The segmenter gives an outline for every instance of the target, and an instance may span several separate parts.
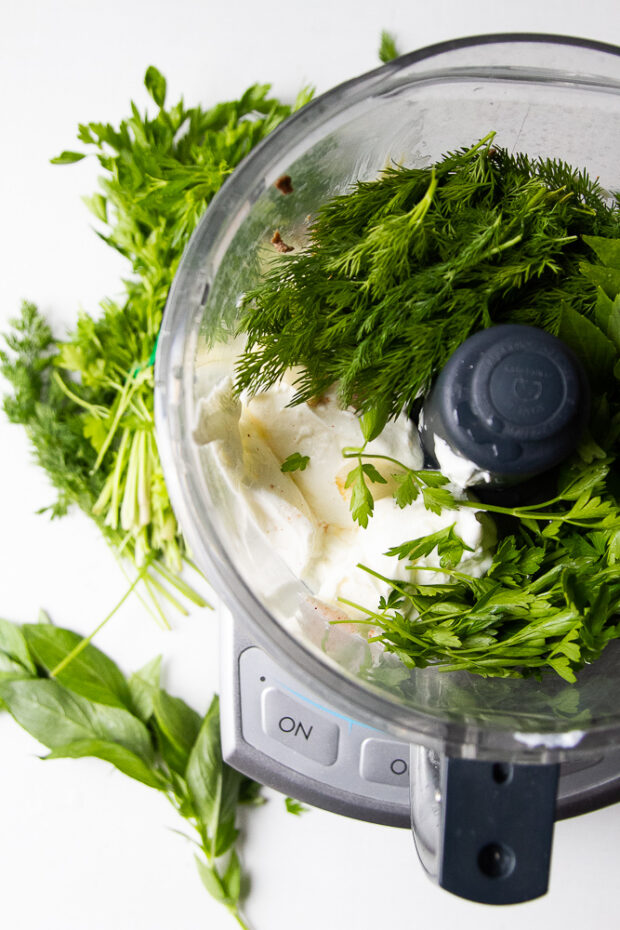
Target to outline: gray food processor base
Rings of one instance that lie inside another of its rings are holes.
[[[345,816],[391,826],[411,828],[410,775],[410,746],[385,733],[347,716],[331,705],[327,705],[298,683],[291,673],[278,665],[262,648],[257,647],[234,618],[227,612],[222,616],[221,709],[222,751],[228,764],[258,781],[296,799]],[[570,761],[561,765],[556,808],[556,820],[592,811],[620,800],[620,748],[594,759]]]

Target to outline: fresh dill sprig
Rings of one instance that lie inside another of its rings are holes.
[[[472,333],[495,323],[533,323],[555,334],[594,317],[597,287],[580,273],[580,262],[592,256],[582,235],[615,236],[620,230],[620,214],[606,199],[597,182],[562,162],[515,156],[494,145],[494,132],[473,146],[449,154],[431,168],[388,167],[376,181],[356,183],[350,192],[331,200],[319,209],[305,250],[276,258],[254,291],[246,295],[238,329],[247,336],[247,347],[237,363],[236,389],[257,392],[275,384],[287,369],[299,366],[294,403],[311,400],[336,382],[340,404],[364,412],[381,405],[393,418],[423,393],[454,350]]]

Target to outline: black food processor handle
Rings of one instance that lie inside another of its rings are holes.
[[[547,893],[559,770],[559,764],[524,764],[496,763],[438,755],[421,747],[413,746],[411,754],[411,782],[412,826],[416,845],[420,858],[430,877],[446,890],[467,900],[494,905],[522,903]]]

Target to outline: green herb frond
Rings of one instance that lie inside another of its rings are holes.
[[[255,290],[247,295],[238,329],[247,336],[247,347],[237,366],[237,390],[257,392],[275,383],[289,367],[301,366],[294,403],[306,401],[336,382],[341,403],[365,412],[378,402],[389,402],[391,417],[410,407],[452,353],[471,333],[495,323],[536,321],[553,333],[560,331],[563,304],[590,318],[594,312],[596,289],[585,281],[578,264],[591,254],[581,236],[619,233],[618,212],[606,198],[597,183],[559,161],[529,159],[495,147],[493,132],[475,145],[450,153],[430,168],[388,167],[376,182],[361,182],[321,207],[312,226],[307,249],[276,260]]]
[[[100,191],[87,200],[102,240],[126,258],[130,268],[120,300],[103,300],[97,317],[81,313],[72,332],[63,340],[55,340],[47,323],[32,304],[24,303],[22,314],[5,337],[6,349],[0,356],[1,370],[12,388],[3,401],[9,419],[26,427],[37,463],[45,469],[57,491],[57,500],[48,510],[59,517],[74,503],[95,520],[114,551],[139,566],[149,565],[144,582],[154,612],[162,620],[161,601],[183,608],[175,593],[203,606],[207,602],[178,576],[187,561],[187,550],[169,501],[155,439],[153,407],[153,357],[168,292],[186,243],[215,193],[247,153],[294,109],[269,95],[269,85],[254,84],[238,99],[207,108],[166,103],[166,80],[156,68],[149,67],[144,82],[156,108],[154,113],[143,113],[132,102],[130,115],[117,126],[96,122],[79,125],[78,140],[97,158],[102,171]],[[81,161],[82,153],[66,151],[53,162],[65,165]],[[302,106],[312,95],[312,89],[304,88],[296,105]]]

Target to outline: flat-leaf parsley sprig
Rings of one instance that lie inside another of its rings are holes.
[[[456,499],[444,487],[449,480],[439,472],[431,470],[414,470],[389,455],[366,452],[367,445],[379,436],[387,420],[388,407],[377,405],[359,417],[359,422],[364,442],[360,447],[343,447],[342,452],[344,459],[357,459],[357,465],[347,474],[344,487],[351,490],[350,507],[352,519],[365,529],[374,511],[374,499],[370,484],[388,484],[387,480],[369,460],[378,460],[390,463],[396,470],[391,472],[391,476],[393,488],[392,495],[401,509],[414,502],[421,492],[426,507],[439,515],[443,506],[451,507]]]
[[[402,542],[386,551],[388,556],[407,561],[412,573],[429,572],[436,576],[427,583],[416,581],[397,582],[365,565],[357,566],[390,586],[392,592],[374,608],[351,601],[345,602],[366,616],[366,623],[373,631],[369,641],[380,642],[411,668],[434,664],[446,671],[465,670],[486,676],[521,677],[549,668],[568,681],[575,681],[578,670],[598,657],[609,640],[620,636],[617,614],[620,607],[620,506],[610,484],[610,458],[605,457],[593,462],[578,456],[561,471],[556,495],[549,500],[520,507],[506,507],[455,497],[446,485],[439,488],[443,493],[441,509],[471,508],[508,517],[509,532],[501,536],[487,573],[481,579],[458,567],[468,547],[456,532],[454,524],[435,533]],[[439,564],[421,566],[417,560],[431,556],[436,551]],[[402,476],[411,471],[400,463]]]
[[[294,452],[289,455],[280,466],[281,473],[284,473],[298,471],[304,471],[310,463],[310,456],[302,454],[298,452]]]
[[[428,583],[395,582],[366,566],[359,567],[391,585],[391,594],[374,609],[351,603],[364,613],[373,632],[368,640],[381,642],[387,651],[395,653],[407,667],[437,666],[445,671],[465,670],[485,676],[522,677],[551,669],[570,683],[582,667],[598,658],[609,640],[620,636],[620,624],[614,619],[620,606],[620,572],[610,540],[600,530],[533,539],[521,525],[514,534],[501,539],[487,573],[482,579],[448,566],[460,559],[464,545],[450,526],[434,535],[434,540],[425,537],[396,546],[387,554],[411,560],[409,566],[417,572],[432,572],[436,577]],[[444,553],[436,566],[419,566],[416,560],[434,550]]]
[[[488,504],[466,495],[455,495],[445,476],[435,472],[416,472],[390,456],[368,455],[364,447],[343,450],[346,457],[356,457],[359,465],[349,473],[348,483],[358,492],[355,506],[352,498],[353,517],[365,527],[372,512],[372,494],[366,482],[377,470],[365,471],[364,457],[388,461],[398,469],[391,477],[399,479],[392,494],[399,506],[406,506],[422,494],[425,506],[436,513],[464,508],[508,517],[509,534],[501,537],[489,568],[483,579],[457,568],[469,546],[458,536],[454,524],[422,537],[407,540],[391,547],[385,555],[407,561],[412,572],[436,575],[428,584],[416,581],[399,582],[378,573],[369,565],[357,566],[390,586],[391,595],[381,598],[377,609],[349,600],[342,602],[362,613],[373,632],[369,639],[396,653],[409,668],[433,664],[445,670],[467,670],[483,675],[520,677],[550,668],[568,681],[575,681],[576,671],[599,656],[608,640],[620,636],[620,624],[614,620],[620,606],[620,506],[609,482],[612,459],[598,448],[598,459],[591,460],[587,444],[583,447],[585,458],[578,455],[562,469],[553,499],[514,507]],[[439,564],[421,566],[418,561],[435,553]],[[617,425],[607,424],[608,438],[616,435]]]
[[[369,483],[388,484],[387,480],[372,463],[363,461],[365,459],[372,459],[390,463],[397,469],[391,474],[394,484],[393,497],[399,507],[403,508],[415,501],[421,493],[426,508],[438,514],[445,507],[453,509],[459,506],[459,500],[445,487],[449,482],[448,478],[434,470],[414,470],[392,457],[382,454],[366,453],[366,443],[360,447],[345,447],[342,451],[343,457],[357,459],[358,463],[347,475],[344,488],[351,488],[350,508],[352,519],[365,528],[374,511],[374,500]]]

